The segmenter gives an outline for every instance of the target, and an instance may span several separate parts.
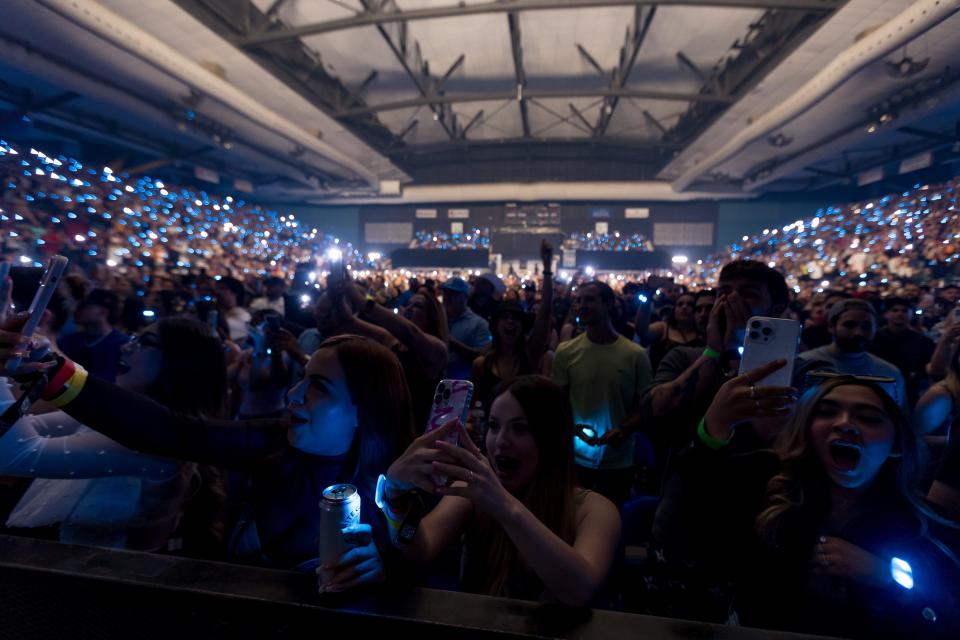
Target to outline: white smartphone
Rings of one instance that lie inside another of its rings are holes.
[[[29,317],[19,333],[26,337],[32,337],[67,267],[68,259],[62,256],[54,256],[49,261],[38,288],[28,310]],[[12,358],[7,361],[6,368],[6,373],[13,373],[19,368],[22,358]]]
[[[757,382],[755,386],[791,386],[795,359],[799,346],[801,327],[799,321],[756,316],[749,319],[739,369],[740,375],[778,359],[784,359],[787,363],[784,367],[774,372]]]

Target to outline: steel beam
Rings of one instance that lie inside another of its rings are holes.
[[[568,106],[572,114],[577,117],[590,133],[592,135],[596,135],[597,133],[594,127],[576,107],[571,103],[569,103]]]
[[[456,116],[449,106],[450,102],[441,102],[431,98],[441,92],[443,82],[464,60],[465,56],[461,55],[440,81],[434,80],[429,71],[429,64],[423,60],[418,43],[414,40],[412,48],[407,39],[406,22],[399,24],[396,37],[388,32],[385,25],[379,23],[376,28],[420,94],[422,99],[427,100],[423,104],[429,106],[434,115],[434,119],[440,124],[451,140],[459,137]],[[396,7],[394,0],[383,2],[376,0],[359,0],[365,9],[371,13],[383,10],[385,5]]]
[[[511,49],[517,88],[517,100],[520,112],[523,133],[524,137],[530,137],[531,133],[527,101],[524,93],[526,89],[527,82],[523,60],[522,39],[519,22],[519,14],[511,11],[508,15],[508,23],[511,41]]]
[[[613,72],[610,85],[611,90],[618,90],[624,88],[635,64],[637,57],[645,39],[657,10],[656,5],[650,9],[644,18],[643,13],[643,7],[637,5],[635,9],[633,22],[627,31],[624,44],[621,48],[618,65]],[[605,99],[604,104],[600,111],[597,124],[594,129],[595,135],[601,136],[605,134],[620,100],[618,96],[613,95]]]
[[[464,5],[460,4],[402,11],[397,8],[386,10],[368,6],[365,12],[352,17],[304,25],[262,33],[251,34],[233,39],[234,45],[241,47],[256,47],[271,43],[366,26],[378,26],[391,23],[508,12],[646,5],[701,6],[735,8],[791,10],[822,13],[830,12],[842,5],[845,0],[506,0]]]
[[[734,98],[711,95],[665,92],[624,88],[622,89],[595,89],[525,90],[523,94],[524,100],[549,99],[594,98],[613,97],[682,102],[695,102],[700,101],[721,104],[732,104]],[[429,95],[418,98],[348,109],[335,113],[337,118],[405,109],[434,104],[453,104],[475,102],[517,100],[517,94],[513,92],[491,92],[487,93],[442,94]]]

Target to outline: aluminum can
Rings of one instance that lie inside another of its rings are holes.
[[[343,553],[349,548],[341,532],[345,528],[359,524],[360,520],[361,499],[356,487],[351,484],[337,484],[327,487],[323,492],[320,504],[319,545],[319,562],[321,566],[335,564]],[[326,584],[332,577],[334,573],[320,569],[321,584]]]

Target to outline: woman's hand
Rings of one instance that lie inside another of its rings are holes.
[[[385,475],[388,481],[387,500],[392,499],[390,494],[397,495],[418,488],[433,494],[437,491],[436,474],[432,465],[435,460],[451,460],[438,449],[437,443],[457,432],[460,423],[458,419],[454,419],[439,428],[428,432],[416,439],[398,459],[392,463]],[[469,441],[469,437],[461,435],[461,443]]]
[[[783,417],[790,414],[797,399],[797,390],[792,387],[766,386],[753,386],[757,382],[786,365],[786,361],[781,358],[727,381],[718,391],[705,415],[705,428],[711,436],[720,440],[727,440],[731,437],[733,429],[736,425],[756,418]]]
[[[26,313],[17,316],[9,317],[0,325],[0,376],[5,370],[7,361],[14,358],[22,358],[21,363],[13,375],[24,375],[43,370],[52,366],[53,362],[30,362],[31,356],[40,356],[50,351],[50,343],[46,338],[36,335],[31,338],[23,336],[20,331],[27,319]]]
[[[515,498],[504,488],[488,460],[469,438],[461,426],[460,448],[445,441],[437,441],[437,445],[453,462],[434,461],[432,464],[434,473],[446,476],[455,481],[449,486],[438,486],[436,494],[457,496],[469,499],[477,509],[488,514],[495,519],[501,520],[508,515]]]
[[[890,582],[890,575],[889,566],[882,559],[859,547],[839,538],[822,536],[815,547],[811,560],[813,572],[817,574],[843,578],[874,586],[882,586]]]
[[[332,571],[332,577],[325,583],[319,583],[319,593],[338,593],[365,584],[379,584],[385,582],[385,574],[382,560],[372,537],[372,527],[368,524],[360,524],[345,528],[341,532],[350,548],[342,554],[335,565],[318,567],[318,573]]]

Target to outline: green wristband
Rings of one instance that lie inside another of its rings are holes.
[[[721,354],[717,351],[708,347],[703,350],[703,355],[715,360],[719,361]]]
[[[714,437],[707,433],[705,425],[705,416],[699,423],[696,432],[701,441],[709,448],[713,450],[718,450],[728,445],[730,440],[721,440]]]

